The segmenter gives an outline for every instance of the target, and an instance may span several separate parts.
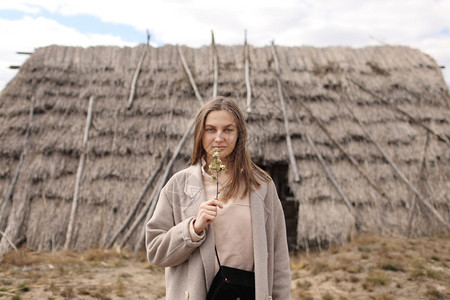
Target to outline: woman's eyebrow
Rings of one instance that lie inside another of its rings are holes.
[[[228,124],[226,124],[222,127],[235,127],[237,126],[231,123]],[[214,128],[218,126],[211,124],[207,124],[205,123],[204,127],[214,127]]]

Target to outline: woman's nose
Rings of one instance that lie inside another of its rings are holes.
[[[223,133],[218,131],[215,138],[216,141],[222,141],[223,139],[222,134]]]

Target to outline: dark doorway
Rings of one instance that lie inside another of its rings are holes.
[[[275,163],[267,165],[259,164],[259,166],[269,173],[272,178],[277,189],[278,195],[280,199],[284,211],[286,224],[288,245],[290,250],[293,250],[297,248],[297,233],[298,211],[298,202],[296,201],[288,183],[288,177],[289,165],[286,163]]]

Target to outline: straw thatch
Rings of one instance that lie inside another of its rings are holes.
[[[322,48],[270,46],[266,47],[222,46],[194,48],[170,46],[155,48],[144,44],[133,48],[103,47],[86,48],[51,46],[36,50],[0,95],[0,232],[0,254],[8,250],[11,243],[39,250],[59,249],[65,245],[76,250],[98,245],[139,247],[142,243],[142,227],[152,208],[150,203],[161,185],[170,159],[172,173],[186,166],[193,148],[189,135],[186,143],[180,143],[201,103],[211,97],[215,85],[219,95],[236,97],[246,114],[250,137],[249,146],[253,159],[269,170],[280,172],[294,158],[300,179],[296,182],[291,165],[285,179],[278,180],[280,197],[296,200],[298,222],[295,245],[302,248],[344,243],[354,231],[373,231],[389,234],[419,235],[449,231],[450,213],[450,96],[439,67],[433,59],[418,50],[399,46],[368,47],[360,49],[337,47]],[[71,210],[74,214],[72,231],[68,234]],[[251,89],[251,107],[246,107],[249,86]],[[286,127],[290,133],[291,149],[287,146]],[[91,123],[87,118],[92,98]],[[177,146],[181,146],[178,156],[173,156]],[[284,114],[280,103],[281,96],[285,105]],[[214,69],[216,52],[218,71]],[[246,52],[249,66],[246,73]],[[188,69],[183,66],[182,55]]]

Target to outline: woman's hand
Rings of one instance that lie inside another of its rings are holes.
[[[206,228],[209,223],[213,222],[217,215],[217,209],[219,208],[223,208],[223,206],[221,202],[215,199],[214,199],[204,202],[200,205],[198,213],[196,218],[193,224],[195,232],[199,234]]]

